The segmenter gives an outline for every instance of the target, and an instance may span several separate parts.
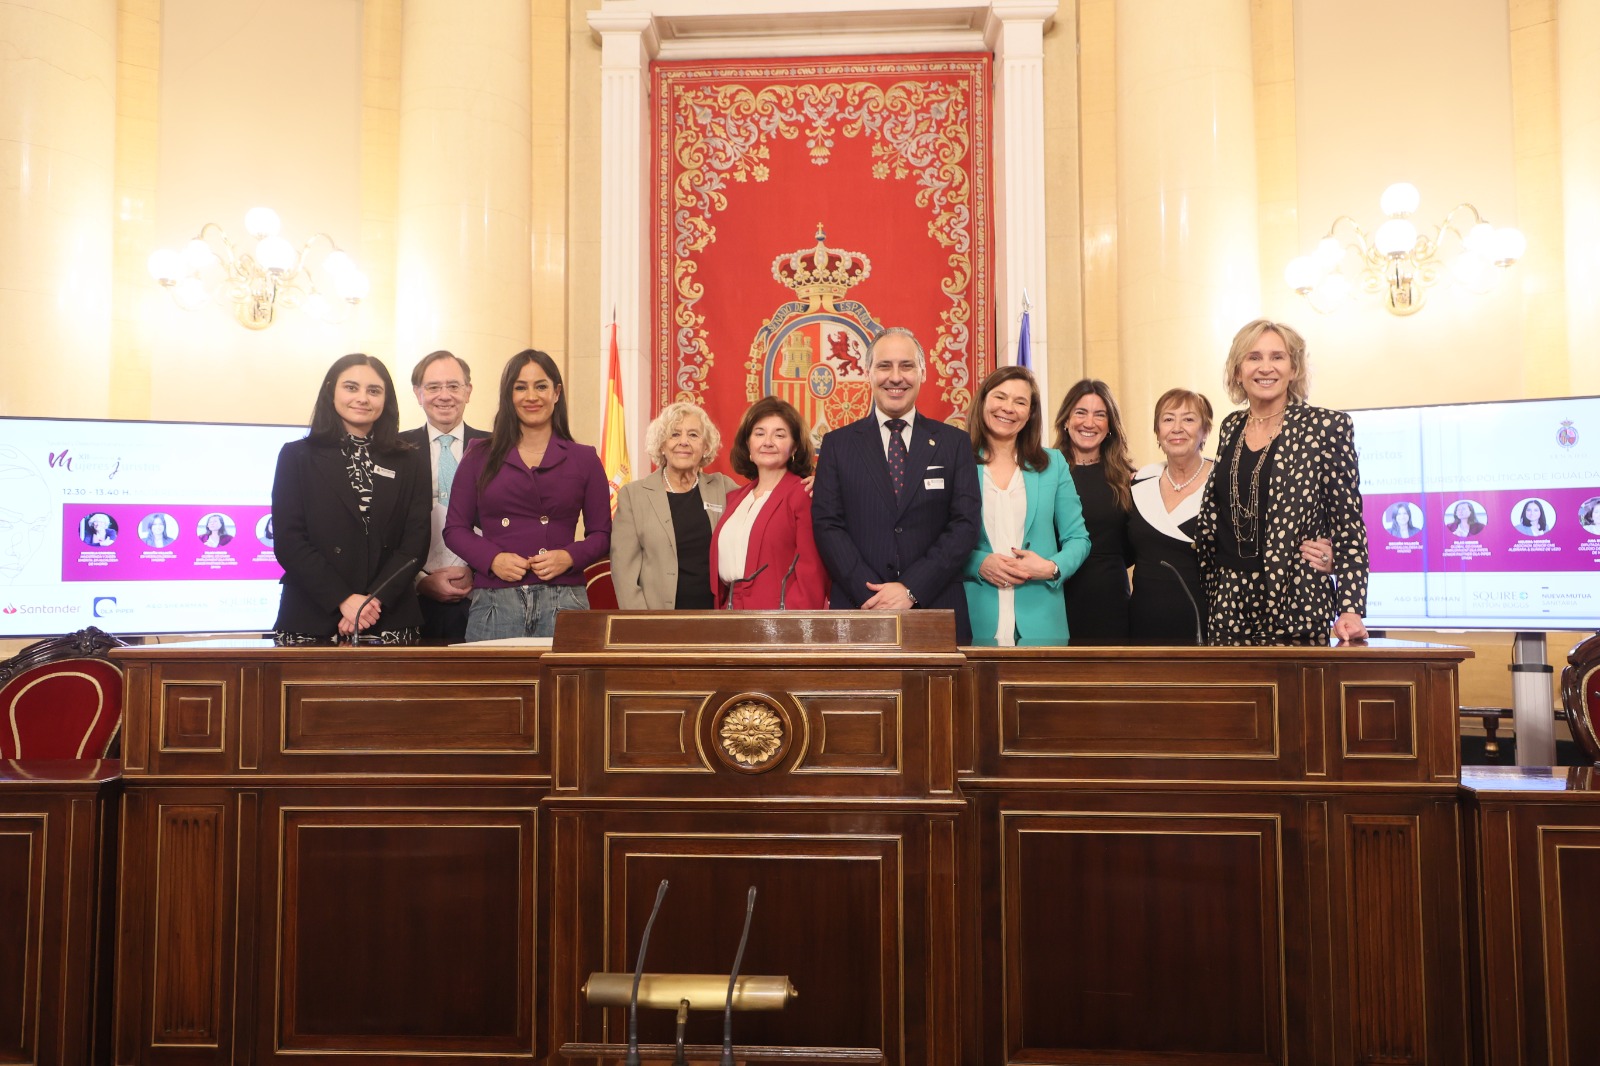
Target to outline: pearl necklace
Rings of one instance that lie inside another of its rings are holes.
[[[669,494],[677,494],[692,491],[699,485],[699,473],[696,471],[693,482],[687,487],[681,490],[674,488],[671,480],[667,473],[667,468],[662,469],[664,483]]]
[[[1195,471],[1191,476],[1181,483],[1176,482],[1172,476],[1170,465],[1164,465],[1164,474],[1168,483],[1175,492],[1181,492],[1196,480],[1206,469],[1206,463],[1211,461],[1203,458]]]

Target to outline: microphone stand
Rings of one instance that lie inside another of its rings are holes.
[[[732,1034],[733,1000],[735,987],[749,935],[757,893],[756,887],[751,885],[747,895],[747,911],[743,930],[729,978],[725,1008],[723,1043],[720,1061],[720,1066],[734,1066]]]
[[[388,591],[398,577],[411,567],[417,564],[418,560],[413,556],[407,556],[402,559],[399,564],[388,577],[383,580],[372,593],[365,598],[357,612],[355,627],[351,636],[351,645],[358,645],[362,643],[360,619],[362,614],[368,606],[382,594]]]
[[[1195,623],[1195,644],[1199,646],[1204,644],[1203,624],[1200,612],[1195,598],[1178,570],[1170,561],[1164,559],[1159,562],[1171,572],[1190,603]]]
[[[639,1049],[637,1016],[638,1012],[638,997],[645,959],[651,932],[669,887],[668,879],[663,879],[660,883],[651,913],[644,930],[634,972],[628,1010],[628,1036],[625,1066],[640,1066],[641,1061]]]
[[[786,602],[787,582],[793,575],[798,564],[800,556],[798,551],[780,585],[780,597],[778,609],[780,612],[786,610]]]
[[[734,592],[736,587],[750,584],[767,568],[768,564],[763,564],[753,572],[743,577],[734,579],[728,582],[728,601],[725,609],[733,610]]]

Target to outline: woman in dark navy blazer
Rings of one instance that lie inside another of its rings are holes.
[[[285,571],[274,637],[281,644],[298,644],[371,633],[387,644],[414,641],[422,620],[412,580],[428,550],[430,473],[426,455],[399,439],[397,401],[389,373],[377,358],[356,353],[337,360],[323,379],[307,436],[281,448],[272,491],[273,551]],[[362,604],[375,591],[379,596],[363,609]]]
[[[802,479],[812,473],[813,464],[808,432],[797,410],[786,401],[770,395],[756,402],[746,413],[736,434],[730,460],[735,472],[751,481],[727,495],[722,518],[713,534],[710,549],[710,575],[716,608],[820,610],[828,606],[829,578],[815,543],[811,513],[811,498]]]

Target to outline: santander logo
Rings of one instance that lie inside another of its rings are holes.
[[[11,615],[18,613],[18,608],[13,604],[9,604],[2,609],[0,609],[0,613]]]

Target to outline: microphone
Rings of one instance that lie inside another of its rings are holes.
[[[383,593],[388,591],[398,578],[410,568],[415,567],[418,563],[418,559],[413,556],[405,556],[393,570],[388,577],[381,582],[373,592],[364,599],[357,613],[356,626],[351,638],[352,645],[361,643],[360,624],[360,617],[366,607]]]
[[[1196,600],[1183,578],[1177,569],[1170,561],[1163,559],[1160,564],[1170,570],[1190,603],[1195,622],[1195,642],[1196,646],[1204,644],[1202,619]]]
[[[734,579],[728,582],[728,601],[725,609],[732,610],[734,601],[734,591],[736,587],[752,583],[769,565],[764,563],[753,572],[743,577]]]
[[[733,999],[735,987],[750,931],[757,891],[756,887],[752,885],[748,890],[747,901],[747,911],[743,930],[729,978],[725,1010],[723,1042],[719,1066],[734,1066],[732,1034]]]
[[[641,1066],[637,1026],[638,995],[648,944],[653,926],[669,886],[668,879],[663,879],[660,883],[651,914],[644,929],[634,972],[628,1008],[628,1037],[625,1066]]]
[[[786,610],[786,588],[788,580],[792,577],[798,564],[800,557],[798,551],[780,584],[780,591],[779,610],[782,611]]]

